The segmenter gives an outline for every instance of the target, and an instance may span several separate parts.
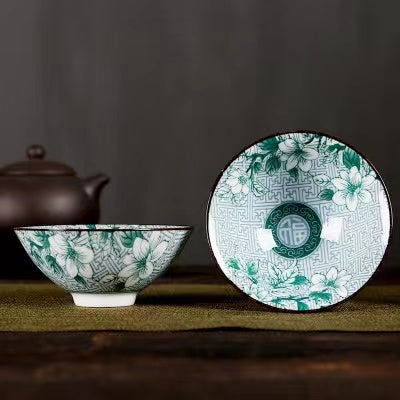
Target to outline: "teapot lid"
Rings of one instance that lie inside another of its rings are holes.
[[[63,163],[54,161],[44,160],[46,152],[43,146],[37,145],[31,145],[26,152],[28,160],[23,161],[10,164],[0,169],[0,176],[71,176],[75,176],[76,174],[75,170]]]

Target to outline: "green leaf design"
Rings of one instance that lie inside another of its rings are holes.
[[[290,266],[289,267],[282,270],[281,271],[281,278],[282,282],[293,283],[298,273],[298,269],[296,263],[295,263]]]
[[[327,147],[327,151],[332,153],[336,151],[337,152],[345,149],[345,146],[338,143],[331,145]]]
[[[103,243],[108,239],[109,234],[113,234],[113,232],[102,231],[100,235],[100,242]]]
[[[253,262],[251,262],[247,264],[247,271],[249,275],[256,275],[258,271],[258,269],[255,263]]]
[[[289,284],[294,282],[298,273],[298,269],[296,263],[295,263],[288,267],[284,269],[280,269],[274,264],[270,263],[267,268],[267,273],[271,286],[276,288],[283,285]]]
[[[300,301],[297,301],[297,307],[299,311],[304,311],[309,310],[309,306],[304,302]]]
[[[262,168],[262,162],[258,161],[255,161],[251,166],[252,169],[254,173],[258,173]]]
[[[125,285],[124,282],[117,282],[114,287],[113,290],[115,292],[119,292],[124,289]]]
[[[102,279],[101,277],[100,283],[105,284],[107,284],[115,280],[116,278],[116,276],[111,274],[107,274],[109,275],[105,275]]]
[[[270,152],[274,152],[278,150],[279,148],[279,142],[276,137],[272,137],[272,138],[267,139],[259,143],[258,146],[264,151]]]
[[[40,254],[37,250],[33,249],[31,251],[32,253],[31,254],[34,259],[35,259],[36,263],[38,263],[40,266],[43,262],[43,261]]]
[[[332,294],[328,292],[314,292],[310,293],[310,298],[314,299],[315,301],[319,301],[330,302],[332,299]]]
[[[261,196],[265,194],[268,190],[266,186],[259,180],[258,179],[254,179],[253,182],[253,193],[257,196]]]
[[[239,270],[240,268],[240,266],[237,260],[233,258],[232,258],[228,260],[227,265],[231,268]]]
[[[319,193],[319,197],[323,200],[328,200],[328,201],[332,200],[334,193],[334,191],[330,189],[324,189]]]
[[[225,198],[229,198],[231,194],[231,190],[229,186],[225,184],[218,189],[217,196],[224,199]]]
[[[299,175],[299,170],[296,168],[292,168],[292,169],[288,171],[288,172],[290,176],[291,177],[296,181],[298,181]]]
[[[141,232],[135,231],[127,231],[121,233],[120,238],[122,245],[127,248],[132,248],[134,241],[137,237],[143,238],[143,234]]]
[[[96,229],[96,225],[94,224],[88,224],[86,225],[87,229]]]
[[[46,261],[48,266],[53,269],[54,273],[60,276],[63,276],[64,274],[63,270],[62,269],[54,257],[50,255],[47,255],[45,258]]]
[[[39,232],[35,232],[32,239],[28,239],[30,244],[31,249],[36,248],[40,251],[44,248],[48,249],[49,248],[50,248],[49,238],[49,234],[45,233],[47,232],[43,232],[37,231]]]
[[[303,285],[308,283],[309,281],[306,277],[301,275],[297,275],[292,283],[294,285],[298,286]]]
[[[87,286],[87,283],[85,279],[79,275],[78,275],[74,277],[75,281],[84,286]]]
[[[321,174],[314,176],[313,179],[316,185],[317,184],[319,186],[326,186],[331,180],[328,175],[322,174]]]
[[[281,277],[280,270],[272,263],[268,265],[267,270],[267,274],[271,285],[274,286],[278,286],[281,281]]]
[[[350,169],[354,166],[357,167],[358,170],[360,170],[360,158],[358,154],[354,151],[348,148],[344,151],[343,156],[343,162],[345,166],[349,169]]]
[[[268,174],[271,175],[275,174],[279,169],[281,167],[281,163],[280,159],[276,156],[274,156],[267,159],[265,165],[265,169]]]

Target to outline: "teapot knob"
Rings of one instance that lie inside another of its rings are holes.
[[[33,145],[29,146],[26,153],[29,160],[40,160],[44,158],[46,153],[46,152],[43,146],[39,145]]]

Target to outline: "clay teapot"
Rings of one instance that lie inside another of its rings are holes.
[[[45,149],[38,145],[32,145],[27,150],[28,160],[11,164],[0,169],[0,229],[8,229],[19,226],[57,224],[97,223],[99,218],[99,198],[104,186],[110,179],[105,175],[100,174],[84,179],[80,179],[72,168],[63,163],[45,160]]]

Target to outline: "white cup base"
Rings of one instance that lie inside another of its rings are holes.
[[[71,293],[74,302],[76,306],[85,307],[119,307],[130,306],[134,304],[136,299],[137,293],[109,293],[103,294],[81,293]]]

